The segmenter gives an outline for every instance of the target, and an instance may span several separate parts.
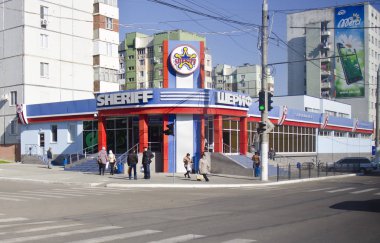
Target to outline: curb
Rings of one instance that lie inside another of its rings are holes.
[[[70,182],[54,181],[46,180],[34,179],[18,178],[14,178],[0,177],[0,181],[7,181],[26,182],[38,183],[49,184],[57,184],[71,186],[81,186],[92,187],[96,187],[105,183],[86,183]]]
[[[191,189],[198,188],[250,188],[270,186],[278,185],[293,184],[305,182],[319,181],[323,180],[344,178],[358,175],[356,174],[345,174],[347,175],[330,176],[326,177],[312,178],[284,181],[276,182],[272,182],[256,184],[190,184],[192,185],[186,184],[132,184],[110,183],[105,185],[105,187],[114,188],[187,188]]]

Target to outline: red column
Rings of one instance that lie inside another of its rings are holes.
[[[201,115],[200,118],[200,127],[201,131],[200,132],[201,137],[200,146],[200,150],[198,150],[202,153],[204,152],[205,144],[205,122],[204,117],[205,119],[204,115]]]
[[[248,118],[246,117],[241,117],[240,120],[240,154],[245,155],[247,154],[248,150]]]
[[[163,148],[162,146],[163,154],[163,172],[168,172],[169,170],[169,147],[168,141],[169,143],[168,138],[170,137],[166,136],[168,135],[162,134],[163,138]],[[166,126],[168,125],[169,117],[168,115],[163,115],[163,130],[166,130],[167,128]]]
[[[219,152],[219,153],[223,152],[223,144],[222,137],[223,133],[222,126],[222,115],[214,115],[214,152]]]
[[[200,75],[200,88],[205,88],[205,48],[204,43],[202,40],[200,43]]]
[[[148,116],[146,115],[139,115],[139,153],[142,153],[144,149],[144,147],[148,147]]]
[[[98,148],[99,152],[104,146],[107,150],[107,141],[105,125],[106,121],[105,117],[103,116],[99,113],[98,118]]]

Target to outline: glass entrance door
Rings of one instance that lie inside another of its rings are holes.
[[[223,119],[223,153],[228,154],[239,154],[239,133],[240,129],[239,128],[240,124],[238,119],[230,117],[226,117],[224,118]]]

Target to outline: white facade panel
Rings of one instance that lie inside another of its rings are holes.
[[[93,51],[94,55],[101,55],[109,57],[118,57],[118,45],[107,42],[101,41],[94,41],[94,49]]]
[[[23,29],[21,28],[13,28],[15,29],[10,29],[6,31],[3,36],[4,37],[3,48],[3,56],[0,56],[0,58],[3,57],[11,57],[22,54],[23,50]]]
[[[102,56],[101,54],[100,59],[100,66],[103,67],[107,68],[112,69],[118,70],[119,66],[119,59],[118,57],[114,57]]]
[[[100,81],[99,84],[99,92],[106,92],[119,91],[119,85],[118,83],[114,83],[110,82]]]
[[[119,9],[117,7],[113,7],[113,6],[101,3],[99,3],[99,14],[105,16],[115,19],[119,19]]]
[[[72,48],[73,54],[73,62],[78,63],[90,65],[92,66],[93,64],[92,42],[92,40],[75,37],[73,37],[73,50]],[[62,49],[63,52],[66,49]]]
[[[23,60],[22,56],[15,56],[17,57],[8,58],[0,60],[0,87],[4,87],[13,85],[22,84],[23,82]]]
[[[366,154],[371,153],[372,143],[371,139],[354,138],[344,137],[318,136],[317,141],[318,148],[317,152],[322,154],[325,153],[331,153],[335,154],[339,153],[352,154],[359,154],[361,153]]]
[[[12,28],[14,28],[18,26],[23,25],[23,13],[22,11],[18,11],[16,10],[23,9],[23,5],[25,0],[13,0],[11,1],[1,1],[1,3],[5,3],[0,5],[0,12],[2,13],[4,12],[4,17],[0,17],[0,30],[3,30],[3,25],[5,30]],[[5,11],[3,11],[3,6],[5,6]],[[13,11],[8,11],[6,10],[10,9]]]
[[[119,43],[119,32],[117,32],[105,29],[99,29],[99,40],[102,41],[112,43],[118,45]]]
[[[189,153],[191,154],[194,150],[194,146],[193,139],[194,141],[194,136],[193,115],[176,115],[175,130],[175,136],[180,139],[176,139],[176,172],[185,172],[184,164],[183,163],[183,159],[186,154]]]

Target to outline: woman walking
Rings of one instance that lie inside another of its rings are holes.
[[[199,161],[199,170],[200,174],[202,174],[206,182],[209,182],[209,180],[207,176],[207,175],[210,171],[210,167],[206,157],[205,153],[202,153],[201,158]]]
[[[101,151],[99,151],[98,156],[99,171],[99,175],[104,175],[105,168],[107,161],[108,157],[107,159],[107,153],[105,147],[104,148],[103,146]]]
[[[116,158],[112,151],[113,150],[109,150],[108,161],[109,161],[110,169],[110,174],[113,175],[114,173],[114,168],[116,160]]]
[[[183,159],[184,165],[186,172],[184,175],[186,179],[186,177],[190,178],[190,174],[192,166],[192,161],[190,157],[190,153],[187,153],[185,157]]]

